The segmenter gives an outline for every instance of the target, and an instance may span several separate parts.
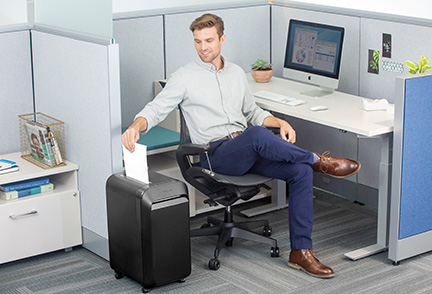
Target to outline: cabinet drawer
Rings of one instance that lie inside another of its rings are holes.
[[[82,243],[81,234],[80,208],[78,191],[68,191],[57,193],[55,191],[40,195],[28,196],[25,198],[9,201],[0,205],[0,229],[2,240],[0,243],[0,263],[6,262],[35,255],[52,251],[77,245]]]

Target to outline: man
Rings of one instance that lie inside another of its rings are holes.
[[[244,71],[238,66],[228,62],[221,56],[221,48],[226,39],[223,22],[220,17],[210,14],[205,14],[192,22],[190,29],[193,33],[195,48],[200,58],[197,62],[189,63],[172,74],[163,91],[138,114],[133,123],[122,136],[123,145],[132,152],[141,132],[145,132],[165,118],[177,105],[181,107],[187,124],[192,142],[210,145],[209,162],[205,156],[201,156],[201,165],[207,169],[210,163],[215,172],[232,175],[241,175],[247,172],[251,172],[283,180],[289,183],[289,219],[291,250],[288,265],[316,277],[323,278],[334,277],[333,269],[320,263],[314,256],[311,237],[313,221],[313,171],[324,172],[336,177],[345,177],[355,174],[360,168],[360,163],[350,159],[337,158],[310,152],[293,145],[296,140],[296,133],[289,123],[273,116],[256,105],[250,91]],[[276,136],[264,127],[276,127],[280,129],[280,137]],[[247,129],[248,123],[254,126]]]

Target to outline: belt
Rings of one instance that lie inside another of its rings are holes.
[[[227,136],[221,138],[218,140],[232,139],[241,134],[244,131],[237,131],[235,132],[234,132],[230,134]]]

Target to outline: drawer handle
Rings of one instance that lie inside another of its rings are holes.
[[[8,216],[12,219],[15,219],[26,216],[33,215],[38,213],[38,211],[34,210],[30,211],[31,212],[15,215],[10,215]]]

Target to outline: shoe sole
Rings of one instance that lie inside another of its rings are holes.
[[[301,266],[299,265],[288,261],[288,266],[290,267],[304,272],[311,276],[318,278],[331,278],[335,276],[335,273],[326,275],[318,275],[311,272],[307,270]]]

